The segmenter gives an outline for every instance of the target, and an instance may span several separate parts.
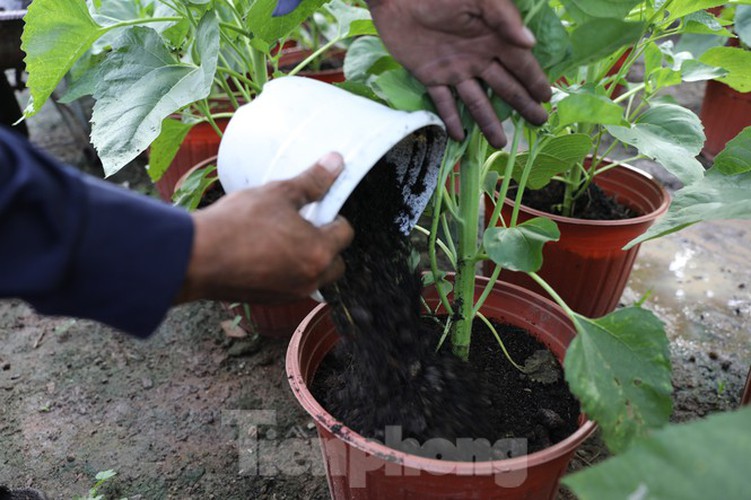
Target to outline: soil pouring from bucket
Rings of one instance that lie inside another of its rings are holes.
[[[476,335],[492,342],[477,341],[477,353],[470,353],[470,362],[466,363],[454,356],[448,346],[435,352],[443,327],[437,318],[425,318],[422,313],[420,272],[410,265],[412,248],[398,221],[412,216],[397,185],[397,166],[383,158],[362,181],[340,212],[355,228],[355,241],[343,255],[347,268],[345,277],[321,291],[332,308],[332,318],[342,338],[337,349],[323,361],[311,388],[314,395],[330,413],[361,435],[383,441],[387,426],[400,426],[403,439],[414,438],[421,444],[437,437],[453,443],[458,438],[483,438],[495,440],[507,437],[524,437],[532,440],[526,451],[543,448],[563,439],[576,429],[580,407],[568,391],[556,360],[554,384],[540,384],[515,369],[503,357],[489,331]],[[500,377],[488,373],[500,369],[505,372],[500,376],[502,386],[521,384],[521,393],[531,384],[541,386],[555,394],[547,398],[531,395],[543,406],[514,408],[519,398],[496,386]],[[511,329],[528,344],[518,354],[522,362],[546,347],[509,325],[499,325],[502,335]],[[513,418],[516,410],[523,412],[515,419],[523,421],[522,429],[510,429],[505,420]],[[486,460],[507,457],[485,457]],[[412,447],[409,452],[420,453]]]

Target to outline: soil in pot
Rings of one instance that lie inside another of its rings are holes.
[[[633,218],[641,215],[629,207],[620,203],[613,197],[604,192],[597,184],[591,183],[583,195],[575,201],[572,217],[577,219],[592,220],[621,220]],[[556,215],[562,215],[559,208],[564,197],[565,187],[563,183],[553,181],[540,190],[525,190],[522,201],[525,206]],[[511,189],[510,197],[515,197],[515,190]]]
[[[396,168],[382,160],[360,184],[341,211],[355,229],[354,243],[343,255],[347,268],[345,276],[335,284],[321,291],[332,307],[332,318],[343,340],[317,376],[314,394],[331,413],[363,436],[384,439],[386,426],[401,426],[403,436],[415,438],[421,443],[437,437],[453,440],[459,437],[485,438],[492,441],[511,436],[534,438],[536,447],[543,448],[568,436],[578,427],[579,407],[561,379],[547,399],[541,398],[537,407],[512,408],[510,404],[537,399],[537,393],[529,394],[530,380],[505,361],[497,344],[478,343],[471,363],[464,363],[453,355],[448,347],[436,353],[435,348],[443,327],[421,317],[421,281],[419,272],[410,265],[411,246],[395,222],[399,214],[407,209],[396,181]],[[522,364],[534,352],[544,349],[527,335],[530,344],[516,351]],[[512,416],[516,410],[523,410],[519,419],[519,428],[498,425]],[[499,392],[497,387],[512,379],[517,390],[510,395]],[[560,400],[564,392],[569,406],[554,406],[550,400]]]

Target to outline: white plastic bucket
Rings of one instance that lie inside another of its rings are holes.
[[[302,77],[283,77],[268,82],[259,97],[250,103],[239,108],[226,128],[218,153],[218,176],[226,193],[259,186],[271,181],[290,179],[311,166],[326,153],[333,151],[343,155],[345,168],[322,200],[308,205],[301,210],[302,216],[317,226],[332,222],[350,195],[372,167],[384,156],[396,167],[400,190],[411,213],[400,216],[402,232],[408,233],[427,205],[435,187],[446,140],[445,126],[436,115],[426,111],[409,112],[397,111],[329,84]]]

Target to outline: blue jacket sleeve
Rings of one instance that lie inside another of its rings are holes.
[[[272,16],[280,16],[285,15],[291,12],[296,9],[298,5],[303,1],[301,0],[278,0],[277,5],[275,9],[272,14]]]
[[[182,285],[190,256],[194,228],[189,214],[167,204],[127,191],[64,166],[35,149],[20,136],[0,126],[0,277],[0,297],[16,297],[26,300],[41,313],[81,317],[97,320],[139,337],[146,337],[159,325]]]

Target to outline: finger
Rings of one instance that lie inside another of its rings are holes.
[[[482,5],[483,11],[482,16],[485,23],[493,29],[498,36],[511,43],[520,47],[527,48],[531,48],[537,43],[533,33],[525,26],[518,10],[511,0],[483,0]]]
[[[354,230],[347,220],[343,216],[338,216],[334,221],[319,228],[323,236],[323,240],[329,245],[329,249],[335,254],[339,254],[351,244],[354,237]]]
[[[536,125],[540,125],[547,120],[547,113],[537,101],[531,97],[524,87],[498,63],[492,63],[483,72],[481,77],[491,88],[500,97],[508,104],[517,111],[528,121]]]
[[[298,209],[312,202],[319,200],[323,197],[344,168],[343,158],[340,154],[331,152],[325,155],[317,161],[314,165],[295,177],[285,181],[290,188],[290,195],[292,202],[296,205]]]
[[[343,276],[346,269],[345,263],[341,256],[337,256],[328,267],[321,275],[319,279],[319,288],[335,282]]]
[[[549,101],[552,95],[551,86],[548,80],[547,76],[530,50],[516,48],[512,47],[505,50],[497,57],[503,67],[511,73],[522,85],[533,98],[539,102],[545,102]]]
[[[456,141],[462,141],[464,138],[464,130],[456,105],[454,96],[448,86],[429,86],[428,91],[434,103],[439,114],[446,126],[449,136]]]
[[[466,105],[470,113],[491,145],[496,148],[501,149],[506,143],[506,138],[501,124],[484,90],[475,79],[469,79],[459,83],[456,88],[459,96]]]

